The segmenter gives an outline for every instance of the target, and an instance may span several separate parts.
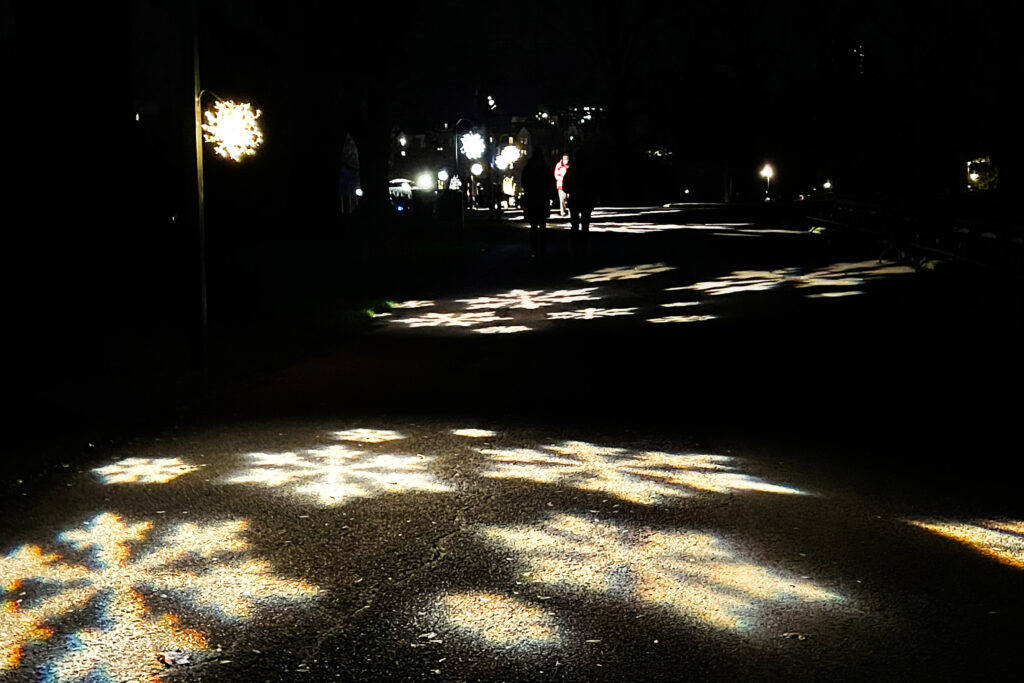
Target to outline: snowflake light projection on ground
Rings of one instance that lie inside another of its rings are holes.
[[[818,602],[840,600],[839,596],[805,581],[781,576],[741,558],[723,541],[706,532],[667,532],[594,521],[571,515],[556,515],[536,525],[515,527],[485,527],[481,532],[484,537],[500,545],[502,552],[514,551],[528,565],[522,576],[527,580],[580,591],[596,592],[663,608],[701,624],[723,629],[741,630],[756,626],[759,615],[777,603],[788,601]]]
[[[629,307],[625,308],[588,308],[569,311],[557,311],[548,313],[547,318],[551,320],[591,320],[603,318],[631,315],[636,311],[636,307]]]
[[[197,470],[198,466],[189,465],[178,458],[143,458],[134,457],[123,459],[109,465],[91,470],[99,475],[105,484],[136,483],[167,483],[178,477]]]
[[[618,280],[627,280],[643,278],[655,274],[676,269],[664,263],[642,264],[634,266],[625,266],[604,268],[584,275],[574,276],[574,279],[582,280],[588,282],[606,282]]]
[[[247,454],[252,466],[226,479],[226,483],[264,486],[277,489],[330,506],[340,504],[350,499],[371,497],[391,492],[409,491],[446,492],[450,487],[438,481],[427,469],[430,458],[418,455],[405,455],[369,453],[340,445],[332,445],[300,452],[266,453]]]
[[[469,592],[443,595],[437,599],[433,609],[446,623],[452,625],[461,633],[475,637],[492,644],[503,646],[550,644],[559,641],[558,629],[550,611],[515,597],[483,592]]]
[[[482,328],[478,328],[474,330],[475,333],[486,334],[490,335],[495,334],[512,334],[530,331],[533,329],[527,326],[517,325],[515,326],[497,326]]]
[[[600,297],[592,296],[597,287],[569,290],[560,290],[548,292],[541,290],[513,290],[497,296],[487,296],[470,299],[460,299],[456,302],[466,304],[467,310],[492,309],[517,309],[532,310],[557,304],[572,303],[589,300],[596,300]]]
[[[670,288],[665,291],[695,291],[714,296],[769,290],[789,285],[794,289],[856,287],[871,281],[893,276],[910,274],[914,272],[913,268],[892,264],[883,264],[877,261],[838,263],[805,273],[799,268],[788,268],[769,271],[737,271],[712,281],[706,281],[687,286]]]
[[[301,581],[277,578],[267,563],[249,557],[250,547],[242,535],[247,522],[236,520],[206,525],[182,524],[167,531],[152,549],[140,554],[132,552],[132,543],[151,540],[152,522],[128,524],[117,515],[104,512],[80,528],[59,534],[58,541],[92,555],[85,565],[63,562],[57,554],[45,554],[38,546],[23,546],[0,558],[4,594],[0,620],[0,672],[16,668],[28,647],[39,648],[46,657],[46,681],[153,681],[161,666],[155,654],[165,651],[200,651],[207,647],[202,632],[182,626],[178,615],[154,612],[145,596],[171,594],[179,601],[223,621],[236,621],[248,616],[261,603],[304,600],[319,594],[317,588]],[[71,623],[96,614],[91,626],[56,639],[60,621],[71,617]]]
[[[665,316],[647,319],[647,322],[659,324],[670,323],[682,323],[701,322],[716,319],[716,316],[708,314],[703,315],[679,315]]]
[[[960,523],[944,521],[909,521],[910,524],[958,541],[970,546],[982,554],[992,558],[1008,566],[1024,569],[1024,521],[990,520],[981,520],[973,523]]]
[[[676,454],[605,447],[578,441],[568,441],[558,445],[548,445],[541,448],[497,449],[479,449],[480,453],[494,460],[491,469],[484,472],[485,477],[501,479],[526,479],[540,483],[550,483],[613,495],[629,502],[650,504],[703,491],[722,493],[744,490],[783,494],[803,494],[798,489],[773,484],[736,471],[731,457],[705,454]]]
[[[343,441],[351,441],[363,443],[379,443],[403,439],[406,437],[402,434],[392,430],[360,428],[333,432],[333,437]]]
[[[479,312],[447,313],[427,313],[417,316],[402,318],[396,318],[391,322],[404,324],[411,328],[430,327],[471,327],[475,325],[512,320],[512,318],[499,316],[491,311],[483,311]]]
[[[392,304],[390,308],[401,309],[411,309],[427,307],[431,307],[435,305],[435,302],[427,300],[408,300]]]

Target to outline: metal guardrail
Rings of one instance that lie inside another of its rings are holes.
[[[899,260],[911,263],[919,268],[930,261],[944,261],[964,264],[1016,279],[1024,280],[1024,227],[1011,222],[924,212],[915,213],[866,203],[838,199],[818,202],[809,207],[808,220],[824,225],[841,227],[869,234],[879,239],[884,245],[881,257],[894,252]]]

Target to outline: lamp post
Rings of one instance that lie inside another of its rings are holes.
[[[262,134],[256,121],[262,113],[246,103],[239,104],[224,100],[210,91],[201,88],[199,61],[198,0],[192,1],[194,126],[197,182],[197,220],[199,243],[200,315],[200,335],[195,361],[199,368],[205,367],[208,344],[207,264],[205,226],[205,200],[203,150],[203,141],[213,142],[215,152],[220,156],[237,161],[255,153],[255,149],[262,143]],[[216,99],[215,112],[205,112],[206,120],[204,124],[201,100],[207,92]]]
[[[460,124],[465,121],[472,123],[474,122],[470,119],[463,117],[457,120],[453,129],[454,172],[454,178],[459,178],[459,140],[458,129]],[[458,215],[458,228],[461,234],[464,224],[464,205],[463,196],[460,188]],[[451,183],[449,187],[451,190]]]
[[[766,179],[766,201],[768,201],[770,197],[770,185],[771,179],[774,175],[774,171],[771,165],[766,163],[760,172],[760,175]]]

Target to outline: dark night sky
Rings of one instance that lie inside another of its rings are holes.
[[[219,219],[254,196],[285,213],[322,204],[336,207],[339,150],[343,134],[377,117],[409,129],[472,114],[475,93],[492,93],[506,114],[529,114],[535,106],[604,105],[612,111],[624,147],[668,146],[682,170],[712,176],[733,167],[744,177],[767,157],[787,169],[778,184],[828,175],[868,196],[882,188],[894,195],[953,187],[964,158],[987,153],[1000,160],[1001,184],[1013,197],[1023,178],[1017,94],[1024,75],[1011,3],[938,1],[914,4],[887,0],[659,2],[609,0],[552,2],[369,4],[224,0],[199,0],[202,84],[222,96],[250,98],[266,111],[267,151],[259,160],[229,173],[214,161],[209,164],[210,215]],[[191,54],[189,3],[178,0],[134,0],[88,4],[0,0],[0,76],[4,85],[5,233],[16,262],[8,271],[16,297],[12,318],[26,320],[26,343],[59,347],[64,334],[160,306],[149,283],[185,290],[196,278],[179,264],[192,262],[195,232],[170,217],[187,221],[196,183],[190,174]],[[247,235],[254,208],[231,236],[210,230],[211,247]]]

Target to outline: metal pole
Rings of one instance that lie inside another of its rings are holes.
[[[193,0],[192,5],[194,98],[195,143],[197,178],[199,255],[200,278],[200,334],[197,363],[200,368],[205,367],[208,345],[207,283],[204,196],[203,142],[201,123],[201,93],[199,59],[198,0]]]

